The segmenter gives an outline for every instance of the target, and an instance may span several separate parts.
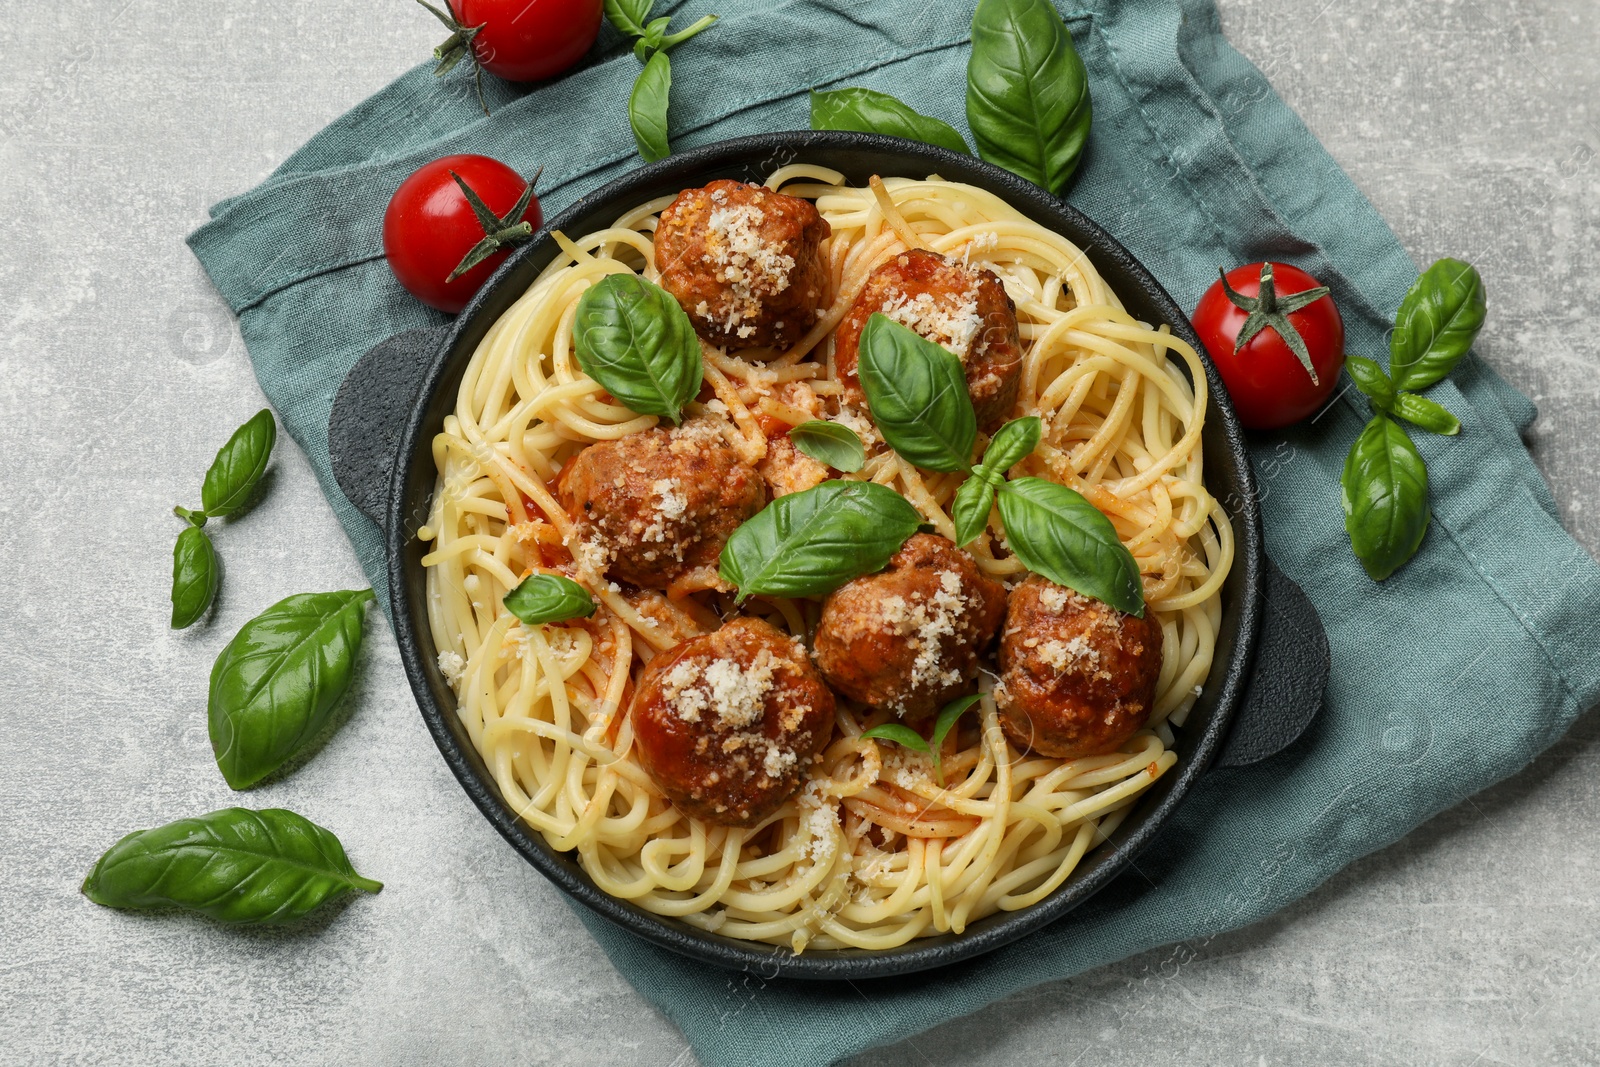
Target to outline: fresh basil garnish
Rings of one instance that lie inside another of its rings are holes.
[[[753,594],[784,596],[824,595],[853,578],[881,570],[923,521],[921,516],[898,492],[873,482],[830,480],[810,489],[776,498],[732,534],[720,555],[719,576],[738,588],[738,602]]]
[[[670,91],[672,80],[670,61],[665,51],[658,51],[649,58],[631,90],[628,102],[628,115],[640,156],[648,162],[654,162],[668,156],[671,152],[668,135],[668,114]]]
[[[844,473],[852,473],[860,470],[865,462],[865,450],[860,438],[854,431],[838,423],[822,420],[812,420],[792,428],[788,434],[795,447],[804,454]]]
[[[1091,105],[1086,71],[1059,13],[1049,0],[979,0],[971,24],[972,45],[968,68],[967,117],[981,158],[1005,168],[1055,194],[1060,194],[1077,166],[1087,142],[1091,123]]]
[[[1077,492],[1044,479],[1029,477],[1006,482],[998,488],[999,509],[1010,549],[1030,571],[1129,614],[1142,617],[1145,609],[1139,567],[1129,551],[1122,545],[1109,519]]]
[[[917,467],[940,472],[964,471],[969,467],[976,438],[976,420],[960,358],[879,312],[871,315],[860,336],[858,373],[871,415],[883,437],[898,454]]]
[[[1459,419],[1445,407],[1415,393],[1403,391],[1396,394],[1391,413],[1431,433],[1447,436],[1458,435],[1462,427]]]
[[[219,768],[232,789],[251,787],[308,748],[330,723],[333,710],[349,687],[363,635],[364,606],[374,598],[371,589],[295,595],[286,598],[245,624],[216,660],[211,676],[208,709],[210,737]]]
[[[383,884],[357,875],[336,835],[295,813],[284,809],[251,810],[234,807],[128,834],[101,856],[83,884],[82,891],[92,902],[114,908],[136,910],[182,908],[231,924],[282,924],[300,919],[324,903],[356,891],[378,893]]]
[[[1346,357],[1345,368],[1358,390],[1369,398],[1380,411],[1390,411],[1394,404],[1396,390],[1388,376],[1374,360],[1352,355]]]
[[[860,87],[851,87],[832,91],[813,90],[810,95],[811,129],[850,131],[881,134],[923,142],[964,154],[972,154],[959,132],[943,121],[919,113],[892,95]]]
[[[864,731],[860,736],[864,739],[888,740],[906,748],[927,754],[931,752],[928,742],[918,733],[908,726],[894,722],[886,722]]]
[[[1379,582],[1387,578],[1415,554],[1429,525],[1428,478],[1425,463],[1403,428],[1381,413],[1368,423],[1347,456],[1341,479],[1341,498],[1347,531],[1354,552],[1370,576]]]
[[[942,746],[945,739],[962,715],[981,699],[981,693],[974,693],[953,700],[940,711],[934,725],[931,741],[924,739],[917,731],[903,724],[891,722],[878,725],[863,732],[861,736],[865,739],[887,740],[909,749],[931,755],[937,779],[940,785],[945,785],[942,770]]]
[[[523,622],[531,625],[591,616],[598,607],[589,592],[576,582],[561,575],[542,573],[530,575],[506,595],[503,602],[506,609]]]
[[[1028,416],[1005,423],[997,430],[986,449],[983,458],[984,465],[1004,475],[1012,467],[1031,454],[1037,446],[1042,435],[1042,420],[1037,416]]]
[[[1042,434],[1042,420],[1035,415],[1005,423],[996,433],[987,447],[982,461],[973,468],[971,477],[958,488],[953,504],[952,513],[958,547],[963,547],[977,537],[987,525],[996,490],[1004,479],[1007,471],[1034,450]]]
[[[973,469],[970,477],[958,487],[952,504],[951,515],[956,534],[955,541],[958,547],[964,547],[976,538],[986,527],[994,503],[996,490],[1004,479],[1003,473],[992,471],[985,463],[978,463]]]
[[[1483,324],[1486,312],[1485,290],[1479,274],[1470,264],[1448,258],[1439,260],[1421,274],[1402,300],[1391,340],[1390,374],[1397,389],[1416,391],[1427,387],[1447,376],[1469,349]]]
[[[275,443],[276,425],[270,409],[263,409],[239,428],[219,451],[204,478],[202,489],[202,509],[209,517],[222,517],[235,512],[248,503],[266,468]]]
[[[681,421],[682,406],[697,394],[702,384],[703,366],[699,343],[691,321],[676,300],[662,288],[630,272],[609,275],[583,293],[577,306],[573,343],[580,368],[632,412],[664,416],[674,423]]]
[[[218,567],[215,550],[209,536],[199,526],[189,525],[181,531],[174,546],[172,580],[170,625],[172,629],[184,629],[203,616],[213,600],[218,584]]]

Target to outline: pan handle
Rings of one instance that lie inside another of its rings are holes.
[[[1285,749],[1304,733],[1321,709],[1331,668],[1329,642],[1313,604],[1300,587],[1268,558],[1266,564],[1265,610],[1244,698],[1213,767],[1239,767],[1257,763]]]
[[[334,477],[345,494],[362,513],[382,526],[386,521],[391,476],[397,464],[401,430],[418,401],[423,384],[451,327],[443,325],[406,331],[377,344],[354,365],[335,396],[328,428],[328,445]],[[1266,608],[1244,700],[1213,767],[1234,767],[1252,764],[1278,753],[1301,736],[1320,710],[1330,670],[1329,644],[1314,607],[1303,591],[1268,559],[1266,563]]]
[[[328,425],[328,447],[334,476],[345,496],[364,514],[382,527],[386,520],[391,475],[397,464],[401,433],[419,399],[424,382],[450,329],[449,324],[405,331],[377,344],[359,359],[346,376],[335,397]]]

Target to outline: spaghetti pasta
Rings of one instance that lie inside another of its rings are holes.
[[[1115,753],[1062,761],[1019,750],[1004,735],[986,675],[978,713],[944,742],[941,783],[928,757],[861,736],[889,716],[840,699],[833,735],[800,792],[754,829],[732,828],[695,820],[669,803],[633,754],[627,704],[649,658],[681,641],[715,629],[733,601],[702,583],[637,594],[603,580],[572,556],[574,524],[551,491],[557,472],[583,447],[647,430],[657,423],[617,404],[579,369],[571,340],[578,297],[610,272],[659,277],[651,234],[669,197],[641,205],[595,234],[556,237],[561,253],[488,332],[466,368],[455,409],[432,444],[438,477],[425,536],[430,628],[462,720],[507,803],[557,850],[572,850],[600,889],[654,912],[738,938],[804,948],[885,949],[1041,901],[1117,826],[1140,794],[1177,762],[1172,743],[1209,673],[1234,541],[1228,519],[1204,486],[1199,434],[1206,414],[1206,379],[1195,352],[1166,329],[1135,321],[1078,248],[980,189],[941,180],[890,179],[853,189],[835,171],[801,164],[778,169],[766,186],[813,201],[833,231],[821,248],[832,299],[794,347],[733,355],[705,347],[703,396],[687,412],[726,414],[726,440],[752,465],[769,459],[769,433],[824,414],[851,422],[870,447],[860,477],[897,489],[941,535],[954,536],[949,509],[961,476],[923,473],[877,443],[869,422],[840,408],[831,337],[875,267],[913,245],[996,272],[1015,304],[1025,356],[1015,413],[1041,415],[1045,435],[1022,469],[1079,491],[1108,517],[1137,562],[1164,643],[1155,706],[1147,724]],[[500,601],[529,572],[559,566],[577,570],[601,606],[590,620],[525,626]],[[818,602],[754,597],[742,609],[804,639],[816,629]],[[1012,584],[1026,574],[993,527],[967,547],[983,574]]]

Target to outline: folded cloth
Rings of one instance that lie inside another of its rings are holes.
[[[1133,870],[1056,924],[981,959],[905,979],[840,983],[769,981],[690,963],[584,914],[590,930],[620,971],[685,1032],[704,1064],[819,1065],[906,1036],[1039,982],[1066,977],[1164,943],[1212,934],[1260,919],[1434,814],[1522,767],[1600,696],[1600,568],[1559,526],[1551,496],[1520,441],[1534,406],[1472,358],[1430,394],[1463,421],[1458,439],[1414,434],[1430,468],[1435,519],[1417,558],[1379,586],[1354,561],[1342,530],[1338,482],[1344,455],[1367,416],[1360,398],[1348,393],[1311,425],[1253,439],[1269,552],[1318,606],[1335,663],[1324,713],[1306,738],[1266,764],[1209,774]],[[484,118],[464,76],[437,81],[426,67],[412,71],[323,130],[257,189],[218,205],[190,243],[238,319],[261,385],[314,466],[375,587],[385,588],[380,533],[343,498],[330,473],[325,427],[339,381],[367,347],[398,331],[443,320],[404,294],[381,259],[380,220],[388,195],[415,166],[446,152],[486,152],[527,173],[542,165],[541,192],[548,212],[638,164],[623,106],[639,65],[609,28],[588,67],[525,93],[487,79],[493,118]],[[1062,10],[1089,71],[1094,107],[1092,142],[1068,200],[1107,227],[1188,307],[1222,266],[1267,258],[1297,263],[1331,286],[1345,317],[1349,351],[1383,359],[1389,322],[1417,270],[1380,218],[1254,67],[1226,44],[1209,0],[1093,0]],[[677,147],[808,124],[807,89],[859,84],[888,92],[961,128],[971,5],[908,0],[772,0],[744,7],[675,53],[672,126]],[[656,5],[685,25],[714,5],[692,0]]]

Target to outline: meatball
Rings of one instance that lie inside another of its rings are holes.
[[[715,632],[690,639],[652,658],[629,709],[637,753],[643,768],[681,811],[710,822],[731,826],[754,826],[770,815],[801,787],[812,761],[831,738],[835,699],[807,658],[803,644],[758,618],[738,617]]]
[[[581,569],[641,587],[663,589],[697,568],[714,566],[728,538],[739,525],[762,508],[766,495],[762,479],[726,442],[714,417],[703,417],[672,429],[655,429],[587,446],[561,470],[556,489],[558,500],[576,522],[571,547]]]
[[[660,273],[660,284],[680,302],[704,341],[724,348],[785,347],[803,338],[827,303],[828,273],[818,247],[831,231],[811,202],[732,180],[716,180],[702,188],[686,189],[661,213],[655,235],[655,261]]]
[[[1113,752],[1146,723],[1152,710],[1162,657],[1162,629],[1150,612],[1141,619],[1033,575],[1010,593],[999,656],[1001,679],[994,692],[1001,725],[1014,743],[1046,756],[1068,759]]]
[[[945,537],[916,533],[892,557],[886,570],[850,581],[832,593],[824,603],[815,638],[816,660],[825,678],[838,691],[875,708],[892,710],[906,718],[923,717],[969,689],[977,670],[979,653],[991,642],[1004,614],[1005,592],[1000,584],[981,575],[971,557]]]
[[[880,265],[869,277],[858,298],[836,331],[835,364],[848,398],[859,406],[864,399],[857,374],[859,338],[871,314],[880,312],[956,354],[962,361],[980,429],[992,431],[1009,415],[1015,405],[1022,367],[1022,351],[1015,309],[999,278],[990,270],[969,268],[938,254],[914,248]]]

